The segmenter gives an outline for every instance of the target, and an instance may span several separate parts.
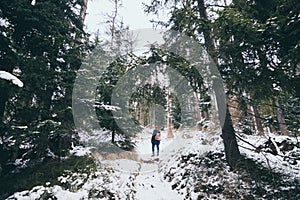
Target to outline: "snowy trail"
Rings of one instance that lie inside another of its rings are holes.
[[[124,159],[110,161],[106,161],[106,164],[108,164],[118,171],[119,174],[123,174],[120,177],[119,183],[114,183],[120,188],[123,186],[120,183],[130,179],[130,181],[134,186],[134,190],[137,192],[133,195],[133,199],[142,200],[153,200],[184,199],[184,197],[174,190],[172,190],[171,183],[163,179],[163,170],[169,167],[175,162],[176,158],[181,155],[185,147],[189,145],[193,141],[190,139],[183,139],[180,134],[176,134],[174,138],[171,139],[167,138],[167,132],[161,132],[162,140],[160,146],[160,156],[151,157],[152,153],[151,136],[152,134],[149,129],[147,132],[145,131],[139,134],[136,139],[136,149],[139,159],[139,161]]]
[[[186,199],[187,192],[184,191],[189,188],[181,188],[181,190],[171,188],[182,176],[172,177],[171,182],[163,178],[170,170],[178,168],[178,160],[183,154],[195,153],[200,155],[214,147],[208,144],[206,146],[203,142],[203,138],[208,134],[204,132],[185,130],[174,133],[175,137],[171,139],[167,138],[167,133],[162,131],[162,139],[160,147],[160,157],[151,157],[151,142],[152,130],[146,130],[137,136],[136,141],[136,151],[138,155],[139,159],[128,159],[124,158],[112,159],[104,159],[99,155],[99,164],[97,170],[89,175],[86,173],[73,173],[65,176],[59,177],[59,181],[64,185],[70,185],[71,190],[60,185],[56,185],[48,187],[42,186],[36,186],[30,191],[27,190],[15,193],[11,199],[30,200],[39,199],[44,193],[51,194],[59,200],[63,200],[68,199],[72,200],[93,199],[121,199],[144,200],[182,200]]]
[[[200,190],[201,198],[211,199],[212,195],[218,199],[224,199],[224,195],[230,195],[228,191],[234,190],[234,195],[237,195],[235,186],[243,185],[237,191],[242,198],[244,194],[253,194],[250,186],[248,176],[246,182],[241,181],[240,177],[229,171],[227,167],[219,164],[224,161],[219,160],[216,167],[208,169],[206,165],[198,165],[203,159],[206,153],[212,151],[218,152],[223,150],[223,141],[216,132],[189,130],[189,129],[174,133],[175,138],[171,139],[166,138],[166,133],[162,132],[161,152],[158,160],[154,160],[159,157],[151,157],[151,130],[144,131],[137,136],[135,143],[139,159],[129,159],[124,158],[104,159],[100,156],[98,157],[99,161],[96,171],[74,172],[58,177],[60,185],[53,185],[49,182],[44,185],[36,186],[29,190],[14,193],[9,199],[28,200],[42,199],[46,195],[50,198],[61,200],[115,199],[142,200],[170,200],[199,199],[199,190],[195,191],[195,186],[199,183],[204,186],[221,184],[229,190],[218,194],[213,191]],[[288,170],[288,166],[283,160],[281,164],[277,156],[269,157],[271,165],[279,165],[276,167],[286,174],[289,171],[296,176],[299,174],[299,163]],[[258,136],[249,136],[248,140],[252,143],[258,145],[264,144],[268,140]],[[282,192],[287,192],[286,188],[293,189],[293,192],[297,193],[297,188],[291,185],[292,182],[283,183]],[[255,160],[263,160],[265,155],[254,154],[254,151],[247,152],[249,157],[255,157]],[[275,141],[278,142],[287,136],[281,136]],[[197,173],[200,173],[201,177],[196,177]],[[285,195],[290,197],[290,191]],[[294,138],[294,145],[298,141]],[[194,167],[200,167],[198,171]],[[211,158],[206,158],[209,162]],[[192,162],[186,162],[187,159]]]
[[[162,131],[162,140],[160,146],[160,156],[151,157],[151,141],[150,143],[151,134],[147,133],[140,135],[139,141],[137,144],[137,151],[141,160],[142,160],[139,172],[135,179],[136,187],[137,192],[135,196],[136,199],[155,200],[178,199],[178,200],[185,198],[181,195],[176,191],[172,190],[171,183],[167,181],[163,178],[163,174],[162,169],[166,168],[174,162],[178,155],[180,156],[185,147],[191,144],[192,140],[190,139],[184,139],[179,135],[175,135],[175,137],[171,139],[167,138],[167,133]]]
[[[130,185],[130,191],[136,191],[131,193],[130,199],[143,200],[168,200],[179,199],[177,200],[185,199],[185,192],[174,190],[172,188],[173,182],[168,182],[164,177],[165,173],[169,171],[172,168],[177,168],[177,163],[179,158],[182,155],[190,153],[196,153],[200,155],[208,151],[213,147],[210,145],[203,145],[201,141],[207,133],[203,132],[187,130],[180,131],[174,133],[175,138],[167,138],[167,132],[163,131],[161,133],[162,139],[160,145],[160,155],[152,157],[152,147],[151,142],[152,130],[148,129],[139,134],[138,135],[135,140],[136,147],[135,149],[138,156],[138,160],[122,159],[110,160],[102,161],[103,163],[115,169],[115,175],[119,177],[113,185],[117,188],[119,188],[121,193],[129,193],[122,191],[127,189],[122,189],[125,183]]]
[[[172,190],[171,185],[170,183],[163,180],[162,174],[161,174],[157,171],[146,174],[141,174],[137,176],[135,182],[136,180],[137,185],[136,186],[136,190],[137,192],[135,196],[136,199],[151,200],[158,200],[175,199],[179,199],[177,200],[183,199],[183,197],[179,195],[176,191]]]

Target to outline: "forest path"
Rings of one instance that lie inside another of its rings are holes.
[[[160,156],[156,156],[152,157],[151,140],[151,133],[145,132],[139,136],[136,148],[141,162],[140,168],[138,173],[137,173],[134,181],[136,190],[135,199],[147,199],[151,200],[168,199],[184,199],[176,191],[172,189],[171,183],[164,179],[163,176],[162,168],[166,167],[170,164],[175,161],[178,155],[181,154],[182,149],[178,149],[174,144],[178,143],[179,137],[175,136],[175,138],[167,138],[167,133],[163,131],[161,132],[162,140],[160,146]],[[182,145],[177,145],[178,148]]]
[[[184,132],[178,132],[174,133],[174,138],[167,138],[167,132],[163,131],[161,133],[162,140],[160,146],[160,155],[152,157],[151,141],[151,137],[152,133],[148,131],[143,133],[139,135],[137,140],[136,149],[140,159],[140,167],[138,172],[135,177],[135,188],[136,190],[135,199],[147,199],[151,200],[172,199],[184,199],[184,196],[180,194],[175,190],[172,190],[172,183],[167,181],[164,177],[164,171],[171,167],[174,162],[186,151],[188,147],[192,145],[193,138],[184,138]]]
[[[121,188],[126,185],[130,185],[130,189],[125,193],[130,194],[130,199],[144,200],[176,199],[180,200],[185,199],[184,194],[179,194],[177,190],[172,189],[173,182],[170,182],[163,176],[173,168],[176,169],[181,166],[177,165],[182,155],[186,155],[192,153],[202,154],[210,150],[212,146],[208,144],[204,146],[203,141],[207,135],[207,133],[197,131],[185,130],[174,132],[174,138],[167,138],[167,132],[162,130],[161,135],[162,139],[160,145],[160,155],[152,157],[152,149],[151,140],[152,132],[150,129],[142,131],[135,139],[136,148],[135,148],[138,158],[137,160],[123,159],[119,159],[106,162],[118,172],[120,179],[117,187]]]

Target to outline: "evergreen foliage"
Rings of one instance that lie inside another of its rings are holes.
[[[52,159],[60,159],[68,155],[72,142],[76,142],[76,137],[71,109],[72,87],[84,53],[88,46],[86,36],[83,30],[83,23],[79,14],[83,2],[79,0],[66,0],[58,1],[52,0],[38,1],[33,6],[30,1],[4,0],[0,6],[0,69],[16,75],[24,84],[24,88],[16,88],[0,80],[0,116],[1,120],[0,129],[0,160],[1,176],[7,176],[23,172],[24,168],[33,168]]]
[[[198,108],[204,120],[214,116],[211,113],[212,101],[210,87],[216,85],[223,88],[221,83],[213,79],[214,73],[208,66],[200,73],[192,62],[195,58],[201,64],[209,56],[217,65],[225,84],[230,112],[226,112],[222,135],[224,140],[226,160],[231,168],[235,168],[241,159],[237,144],[234,127],[240,126],[245,134],[262,134],[267,129],[274,132],[299,136],[300,60],[300,4],[298,0],[248,0],[234,0],[228,5],[222,1],[186,0],[152,0],[150,4],[145,6],[145,12],[158,14],[162,8],[168,7],[171,18],[166,22],[157,22],[158,24],[189,36],[187,40],[178,40],[177,35],[170,31],[165,34],[165,43],[161,46],[152,45],[147,53],[138,56],[132,53],[135,40],[123,22],[117,21],[120,0],[115,0],[115,10],[108,21],[110,40],[103,43],[98,36],[93,44],[89,43],[88,35],[83,29],[82,9],[85,5],[83,0],[42,0],[33,4],[28,0],[2,0],[0,6],[0,70],[8,72],[16,76],[25,84],[21,89],[6,80],[0,79],[0,198],[4,198],[16,191],[23,190],[48,181],[56,183],[56,178],[68,169],[75,172],[77,168],[95,167],[91,158],[69,157],[72,144],[79,144],[77,131],[85,131],[75,127],[72,112],[72,93],[76,76],[86,72],[88,78],[78,89],[91,94],[95,99],[76,99],[91,111],[96,111],[95,124],[85,126],[86,130],[94,130],[100,127],[110,131],[111,139],[106,148],[133,150],[134,146],[133,138],[143,127],[153,123],[164,126],[165,117],[164,112],[169,112],[174,127],[179,128],[182,124],[194,126],[199,123],[195,114],[189,107]],[[263,174],[271,174],[266,169],[249,160],[244,160],[240,166],[240,173],[252,176],[257,183],[274,181]],[[123,96],[130,96],[126,105],[112,105],[113,95],[122,100]],[[135,77],[126,77],[129,72],[142,68],[146,72]],[[162,110],[154,123],[149,113],[158,107]],[[251,189],[260,197],[264,195],[265,189],[258,186]],[[206,50],[188,48],[193,42],[203,44]],[[164,85],[159,82],[157,74],[170,78],[169,83]],[[125,115],[115,116],[119,109],[129,110],[130,119]],[[176,96],[172,85],[187,93],[182,96]],[[83,123],[94,117],[87,112],[80,119]],[[131,83],[126,86],[118,85],[120,80],[125,77]],[[179,76],[169,76],[167,68],[172,68]],[[79,71],[82,64],[89,66],[87,71]],[[217,103],[222,103],[218,95],[220,91],[215,91]],[[198,190],[207,190],[206,186],[200,184]],[[163,49],[176,49],[178,52],[170,52]],[[213,160],[208,157],[216,155],[208,155],[204,160]],[[229,197],[234,198],[234,194],[230,192]],[[285,186],[280,184],[271,188]],[[284,197],[290,197],[288,191]],[[92,53],[92,45],[96,45]],[[281,180],[285,177],[276,176]],[[122,125],[118,124],[117,120],[121,121]],[[250,170],[249,165],[256,171]],[[292,195],[298,191],[291,191]],[[234,110],[239,111],[237,116]],[[223,154],[218,156],[223,159]]]

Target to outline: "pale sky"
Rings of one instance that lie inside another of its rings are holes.
[[[119,11],[119,20],[123,18],[124,25],[129,25],[131,31],[132,30],[146,28],[152,28],[152,23],[150,23],[150,19],[155,19],[158,17],[153,15],[148,15],[143,11],[144,9],[142,2],[147,3],[145,4],[150,4],[151,0],[122,0],[123,4]],[[87,14],[85,22],[87,31],[91,33],[95,33],[99,29],[102,34],[105,29],[105,23],[104,23],[107,18],[104,14],[112,14],[113,8],[113,3],[109,0],[89,0]]]

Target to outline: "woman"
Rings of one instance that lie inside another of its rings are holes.
[[[159,156],[159,148],[161,137],[159,127],[156,125],[152,135],[151,141],[152,145],[152,156],[156,155],[155,154],[154,152],[155,150],[155,145],[157,148],[157,156]]]

